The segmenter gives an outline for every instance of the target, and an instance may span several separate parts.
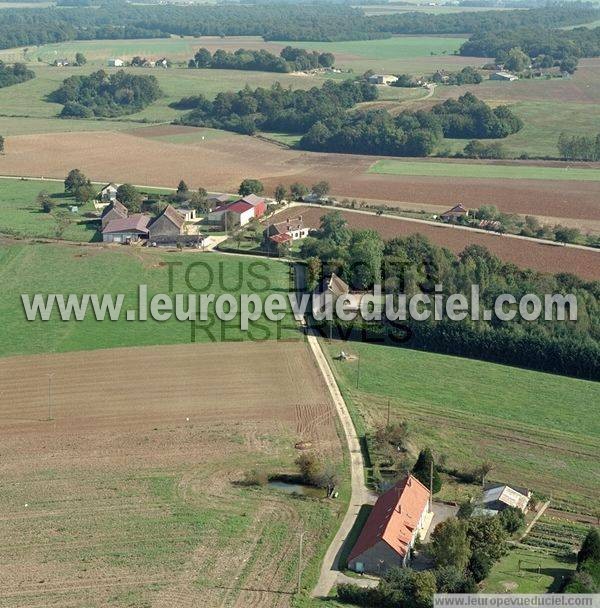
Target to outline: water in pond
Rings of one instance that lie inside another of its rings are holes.
[[[301,484],[276,480],[268,481],[268,487],[289,494],[295,494],[304,496],[317,497],[322,498],[325,494],[325,490]]]

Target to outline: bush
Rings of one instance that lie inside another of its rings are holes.
[[[525,515],[521,510],[515,507],[507,507],[498,516],[503,527],[509,534],[513,534],[523,526],[525,522]]]

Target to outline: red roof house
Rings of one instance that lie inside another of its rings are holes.
[[[412,475],[408,475],[405,479],[399,482],[378,498],[357,541],[350,554],[348,562],[349,567],[358,572],[369,572],[380,574],[395,566],[405,566],[410,558],[410,551],[418,535],[425,525],[429,511],[430,491]]]
[[[469,213],[468,209],[464,207],[461,203],[459,203],[444,213],[440,215],[441,219],[446,222],[455,221],[462,217],[468,217]]]
[[[239,200],[248,203],[253,206],[255,210],[254,217],[258,218],[263,216],[266,211],[266,203],[265,199],[258,196],[254,194],[250,194]]]

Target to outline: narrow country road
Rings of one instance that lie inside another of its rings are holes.
[[[328,361],[320,345],[317,332],[313,329],[307,326],[306,331],[308,343],[326,384],[336,409],[337,414],[343,428],[350,456],[351,478],[351,495],[348,509],[334,538],[327,550],[322,564],[319,579],[311,593],[311,597],[323,597],[327,596],[340,577],[344,578],[339,569],[340,554],[345,541],[353,526],[363,504],[373,503],[373,497],[364,480],[364,462],[358,437],[355,428]],[[297,292],[303,292],[305,284],[305,267],[301,264],[296,264],[294,272]],[[306,326],[305,318],[296,318],[300,323]]]
[[[372,502],[370,493],[364,481],[364,463],[358,437],[346,405],[337,385],[332,371],[320,345],[315,331],[308,327],[307,332],[308,342],[323,376],[335,405],[338,416],[343,427],[350,455],[351,475],[351,493],[350,504],[338,531],[335,536],[325,555],[318,582],[312,592],[313,597],[326,597],[337,581],[339,573],[339,560],[342,547],[353,526],[362,505]]]

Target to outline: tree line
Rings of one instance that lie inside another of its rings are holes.
[[[499,106],[493,109],[469,92],[456,99],[449,99],[435,106],[429,111],[404,112],[394,117],[384,110],[347,113],[331,116],[314,124],[299,143],[299,147],[309,150],[397,156],[426,156],[433,153],[444,137],[471,139],[503,138],[520,130],[524,123],[506,106]]]
[[[253,91],[249,86],[240,91],[219,93],[212,102],[202,95],[184,98],[172,105],[178,109],[192,110],[177,121],[181,124],[225,129],[252,135],[258,130],[268,130],[292,133],[305,133],[317,122],[333,115],[342,115],[348,109],[361,102],[374,100],[377,96],[377,88],[362,79],[337,82],[330,80],[325,81],[321,88],[314,87],[309,90],[292,90],[283,88],[279,82],[268,88],[259,87]]]
[[[536,26],[513,29],[485,30],[475,33],[460,48],[460,54],[465,56],[496,57],[501,63],[505,62],[511,49],[520,49],[530,58],[542,64],[542,67],[560,66],[563,71],[573,71],[570,67],[577,64],[579,58],[600,56],[600,27],[592,28],[581,27],[569,30],[555,29],[547,29],[543,27]]]
[[[470,245],[458,256],[417,234],[384,242],[379,234],[372,230],[351,230],[339,211],[322,216],[320,229],[302,241],[301,254],[307,261],[313,286],[317,284],[323,274],[334,272],[357,290],[367,290],[377,283],[388,293],[405,293],[409,298],[418,293],[433,291],[433,286],[441,284],[445,295],[460,293],[470,298],[471,285],[479,284],[482,308],[492,309],[497,295],[510,293],[518,300],[526,294],[537,294],[544,302],[544,294],[573,294],[577,297],[578,321],[526,321],[517,315],[513,320],[485,322],[471,319],[469,315],[462,321],[441,320],[403,321],[403,329],[408,331],[408,341],[387,341],[423,350],[451,354],[590,379],[600,379],[600,281],[588,282],[570,274],[549,275],[522,269],[502,261],[482,246]],[[386,342],[386,336],[395,336],[393,326],[338,321],[334,323],[339,334],[359,337],[364,330],[371,339]]]
[[[286,73],[297,71],[332,67],[336,61],[333,54],[328,52],[322,53],[286,46],[278,56],[264,49],[256,50],[241,49],[231,52],[220,49],[211,54],[209,50],[205,48],[199,49],[188,63],[189,68],[202,68],[248,70]]]
[[[86,76],[75,75],[65,79],[60,87],[49,95],[49,100],[64,105],[59,116],[64,117],[86,118],[91,117],[111,117],[134,113],[141,110],[157,99],[161,94],[157,79],[149,74],[143,76],[128,74],[122,70],[109,75],[103,69]]]
[[[566,160],[596,161],[600,161],[600,133],[593,135],[570,135],[563,131],[558,138],[557,146],[561,157]]]
[[[261,36],[266,40],[313,41],[360,40],[389,37],[394,34],[448,34],[470,32],[492,32],[528,27],[553,28],[590,22],[600,17],[600,12],[588,3],[568,2],[550,6],[525,10],[487,11],[437,15],[413,12],[382,16],[366,16],[362,10],[344,4],[322,3],[318,5],[290,4],[283,3],[247,5],[143,5],[116,3],[101,3],[97,6],[75,6],[63,11],[50,8],[7,9],[0,12],[0,48],[36,45],[75,40],[146,38],[167,37],[171,35],[196,36]]]
[[[31,79],[35,77],[35,73],[27,68],[24,63],[16,63],[12,66],[6,64],[0,60],[0,88],[14,85]]]

